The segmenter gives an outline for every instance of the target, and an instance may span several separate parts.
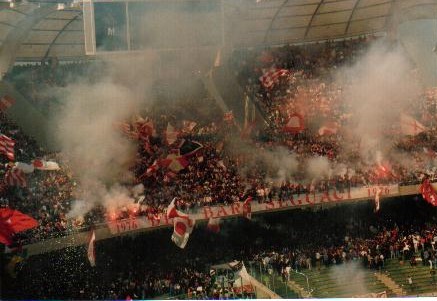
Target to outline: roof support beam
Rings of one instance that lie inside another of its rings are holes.
[[[279,13],[288,1],[289,0],[284,0],[280,6],[278,8],[269,25],[268,29],[266,31],[264,38],[264,44],[268,43],[267,42],[267,39],[270,32],[272,28],[273,24]]]
[[[350,24],[352,20],[357,7],[361,0],[356,0],[356,1],[353,7],[347,23],[347,26],[346,26],[344,34],[347,35],[348,32],[350,27]]]
[[[52,41],[48,47],[46,52],[43,58],[44,61],[48,56],[50,52],[51,48],[55,43],[56,41],[59,37],[71,23],[78,19],[82,14],[81,10],[78,15],[77,15],[64,25],[62,29],[57,33],[55,37]]]
[[[310,29],[315,16],[316,16],[321,6],[324,2],[324,0],[322,0],[318,3],[317,7],[312,16],[309,23],[308,24],[307,28],[304,35],[304,40],[306,40],[308,34]]]

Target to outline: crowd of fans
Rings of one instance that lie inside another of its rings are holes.
[[[170,200],[177,196],[180,209],[193,210],[202,205],[228,204],[246,199],[249,195],[256,201],[262,202],[274,199],[288,199],[291,195],[316,191],[320,192],[335,188],[340,191],[359,186],[394,183],[406,184],[419,183],[425,173],[433,180],[435,169],[433,163],[436,156],[437,143],[432,125],[436,101],[435,90],[429,89],[415,101],[415,117],[429,129],[414,136],[395,136],[400,139],[394,143],[393,151],[406,153],[411,161],[408,167],[399,162],[365,162],[360,153],[359,142],[353,143],[347,153],[343,152],[341,144],[350,117],[342,95],[343,88],[333,81],[334,69],[355,62],[369,47],[376,38],[368,37],[348,41],[281,48],[235,54],[230,63],[236,68],[239,83],[265,116],[267,123],[258,122],[239,129],[239,122],[229,113],[223,115],[213,100],[207,95],[200,81],[192,93],[175,100],[162,101],[145,111],[131,121],[119,120],[122,126],[114,127],[127,140],[131,140],[138,145],[136,163],[129,168],[136,178],[127,186],[144,185],[143,199],[131,208],[119,208],[115,215],[100,206],[81,218],[69,219],[67,214],[76,198],[78,184],[61,154],[46,153],[2,115],[1,132],[16,140],[17,161],[28,161],[37,157],[51,158],[61,162],[61,171],[37,172],[28,177],[28,188],[5,187],[1,206],[10,206],[34,216],[40,223],[39,228],[16,238],[32,242],[111,219],[137,215],[153,215],[164,212]],[[5,78],[27,93],[34,90],[19,82],[30,75],[37,80],[34,89],[45,91],[46,86],[66,86],[76,74],[87,76],[102,69],[88,64],[61,64],[54,61],[42,66],[17,67]],[[271,65],[289,70],[290,74],[281,79],[271,88],[265,88],[259,78]],[[304,112],[306,127],[298,133],[283,132],[289,116],[297,111]],[[316,176],[307,171],[308,162],[315,157],[330,165]],[[320,134],[317,129],[322,125],[320,116],[335,122],[336,132],[328,135]],[[174,141],[170,141],[169,125],[178,133]],[[184,148],[184,143],[197,146]],[[313,118],[319,120],[310,126]]]
[[[4,297],[12,296],[16,299],[29,298],[48,299],[52,298],[69,299],[146,299],[156,297],[166,298],[219,299],[228,299],[241,296],[231,290],[226,283],[217,282],[216,273],[211,273],[211,265],[238,260],[243,260],[248,269],[263,269],[266,273],[269,269],[290,279],[294,277],[292,270],[304,272],[308,269],[328,269],[332,266],[362,261],[362,269],[383,269],[385,260],[392,259],[406,264],[412,258],[422,258],[422,264],[435,270],[437,231],[435,211],[424,210],[422,203],[410,198],[401,203],[394,200],[388,201],[380,217],[366,209],[369,204],[359,204],[335,207],[317,211],[303,210],[259,216],[253,222],[241,219],[225,221],[219,234],[214,234],[203,229],[202,224],[194,231],[186,250],[182,251],[172,244],[168,237],[171,230],[163,229],[132,237],[122,237],[96,242],[96,267],[91,267],[87,261],[85,247],[69,248],[61,251],[30,257],[18,273],[17,278],[4,287]]]

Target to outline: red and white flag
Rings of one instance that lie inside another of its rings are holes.
[[[318,133],[320,136],[329,135],[333,135],[337,133],[338,129],[338,124],[335,122],[328,122],[319,128]]]
[[[195,224],[195,220],[190,218],[189,215],[182,212],[176,209],[175,202],[176,198],[174,198],[169,205],[167,209],[167,219],[173,219],[174,231],[171,238],[172,240],[178,247],[183,248],[185,247],[188,241],[189,235],[191,234]]]
[[[12,244],[13,240],[13,235],[20,232],[37,227],[39,223],[35,219],[19,211],[8,208],[0,208],[0,243],[7,245]]]
[[[36,159],[31,162],[36,169],[41,170],[51,171],[58,170],[60,169],[59,164],[53,161],[47,161],[39,159]]]
[[[166,216],[167,214],[167,219],[175,218],[177,217],[182,218],[189,219],[189,216],[186,214],[176,209],[176,205],[175,204],[176,198],[174,198],[169,205],[167,209]]]
[[[402,134],[407,135],[411,135],[413,136],[423,132],[427,130],[427,127],[426,127],[418,121],[416,120],[412,117],[406,114],[401,114],[400,123],[400,129]]]
[[[6,171],[4,181],[7,185],[12,186],[26,187],[27,183],[26,179],[22,170],[14,166],[15,167],[10,168]]]
[[[207,229],[210,231],[214,233],[219,233],[220,231],[220,223],[221,219],[219,218],[211,218],[208,220]]]
[[[174,222],[174,231],[172,235],[171,239],[179,248],[184,249],[188,241],[189,237],[193,230],[195,224],[195,220],[188,218],[175,217],[173,220]]]
[[[277,83],[280,77],[286,76],[290,75],[290,71],[286,69],[271,68],[271,69],[264,73],[259,79],[264,88],[270,89],[271,88]]]
[[[88,244],[87,256],[91,266],[93,267],[96,265],[95,256],[95,240],[96,238],[94,229],[92,229],[90,233]]]
[[[7,95],[5,95],[0,98],[0,111],[5,111],[11,107],[15,102],[15,99]]]
[[[166,167],[167,168],[176,173],[185,168],[189,165],[189,161],[187,160],[185,156],[182,156],[176,153],[169,153],[165,159],[160,160],[160,166]]]
[[[0,153],[2,153],[7,156],[7,157],[10,161],[14,161],[14,149],[15,141],[12,139],[2,134],[1,136],[0,134]]]
[[[428,178],[426,178],[421,185],[420,184],[419,190],[425,200],[429,203],[434,206],[437,206],[437,194],[433,187],[432,186]]]
[[[284,133],[285,132],[288,132],[293,134],[297,134],[301,133],[304,129],[304,124],[303,117],[301,114],[295,113],[296,114],[292,114],[286,124],[283,128]]]
[[[159,168],[160,167],[159,162],[158,160],[155,160],[152,165],[148,167],[144,175],[142,176],[146,175],[150,175],[156,172]]]
[[[134,126],[135,130],[138,134],[139,139],[143,140],[147,139],[151,136],[153,136],[156,134],[153,122],[151,120],[147,121],[143,119],[142,119],[138,121],[136,121]]]
[[[251,206],[252,198],[250,195],[243,203],[243,213],[242,213],[245,218],[250,219],[251,219],[251,211],[252,213]]]

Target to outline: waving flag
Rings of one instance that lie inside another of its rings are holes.
[[[195,224],[195,220],[184,218],[179,217],[175,217],[174,220],[174,231],[171,238],[174,243],[181,249],[185,248],[189,238],[189,236],[192,232]]]
[[[26,187],[27,185],[26,179],[22,170],[15,166],[11,168],[10,168],[6,171],[4,181],[7,185],[12,186]]]
[[[96,265],[95,258],[95,239],[96,241],[95,230],[93,229],[92,228],[88,242],[87,256],[91,266],[93,267]]]
[[[14,161],[14,149],[15,141],[12,139],[2,134],[1,136],[0,134],[0,153],[2,153],[7,156],[7,157],[10,161]]]
[[[432,186],[428,178],[426,178],[421,185],[420,184],[419,190],[425,200],[429,203],[434,206],[437,206],[437,194],[433,187]]]
[[[297,113],[293,114],[292,114],[286,124],[283,128],[284,133],[285,132],[288,132],[293,134],[297,134],[302,132],[304,129],[304,127],[303,116]]]
[[[318,133],[320,136],[329,135],[333,135],[337,133],[338,129],[338,124],[335,122],[328,122],[319,128]]]
[[[176,199],[175,197],[168,206],[166,214],[168,219],[179,217],[180,218],[184,218],[188,219],[189,217],[188,215],[176,209],[175,203]]]
[[[148,139],[148,137],[156,135],[155,134],[155,130],[153,122],[151,120],[147,121],[143,119],[136,121],[134,127],[135,129],[138,134],[139,139],[143,140]]]
[[[162,166],[167,168],[176,173],[185,168],[189,165],[189,161],[184,157],[186,156],[180,156],[179,154],[175,153],[171,153],[164,159],[160,160],[160,166]]]
[[[12,244],[13,240],[12,238],[14,234],[30,229],[34,228],[38,226],[38,222],[36,220],[29,216],[20,212],[20,211],[7,208],[0,208],[0,243],[7,245]]]
[[[58,170],[60,169],[59,164],[53,161],[48,161],[37,159],[32,161],[32,163],[35,168],[39,170],[43,170],[50,171]]]
[[[280,77],[286,76],[290,75],[290,71],[285,69],[283,69],[271,68],[271,69],[263,74],[259,79],[264,88],[270,89],[271,88],[277,83]]]
[[[195,220],[190,218],[189,215],[182,212],[176,209],[175,202],[176,198],[174,198],[169,205],[167,209],[167,213],[166,214],[168,219],[173,219],[174,231],[172,235],[172,240],[178,247],[183,248],[185,247],[188,241],[189,236],[192,232],[193,228],[194,228]]]

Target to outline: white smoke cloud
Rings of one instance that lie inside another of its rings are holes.
[[[331,169],[329,161],[326,157],[318,156],[320,157],[314,157],[307,160],[307,169],[306,167],[307,174],[310,179],[327,176],[331,173]]]
[[[391,48],[383,43],[376,42],[370,48],[353,66],[341,69],[338,76],[339,82],[346,83],[344,96],[346,104],[353,114],[353,118],[348,126],[352,139],[360,139],[360,147],[361,155],[366,162],[371,163],[380,162],[386,154],[386,150],[390,148],[393,142],[391,137],[384,131],[392,129],[393,125],[399,124],[400,114],[409,110],[412,100],[418,97],[420,91],[417,82],[413,80],[411,71],[413,67],[405,53],[398,47]],[[347,150],[352,142],[346,139],[342,146]],[[378,154],[378,151],[384,152]]]
[[[351,295],[346,297],[351,297],[372,292],[365,286],[367,275],[368,275],[361,265],[361,262],[348,262],[350,263],[332,266],[329,270],[329,277],[331,281],[335,283],[337,287],[341,287],[346,288],[345,285],[347,285],[347,291],[351,293]]]
[[[133,114],[138,112],[148,94],[148,88],[151,76],[145,72],[148,61],[142,57],[136,58],[128,58],[107,62],[107,68],[102,71],[102,78],[92,83],[82,80],[72,80],[68,86],[55,91],[64,104],[53,121],[54,127],[54,135],[61,150],[67,158],[74,176],[79,181],[78,196],[82,201],[76,201],[69,215],[71,217],[82,216],[96,204],[101,204],[108,208],[118,204],[122,205],[132,200],[129,191],[120,187],[118,183],[125,182],[130,167],[135,160],[136,142],[127,139],[114,127],[114,123],[129,120]],[[134,81],[135,76],[142,79],[140,83]]]

